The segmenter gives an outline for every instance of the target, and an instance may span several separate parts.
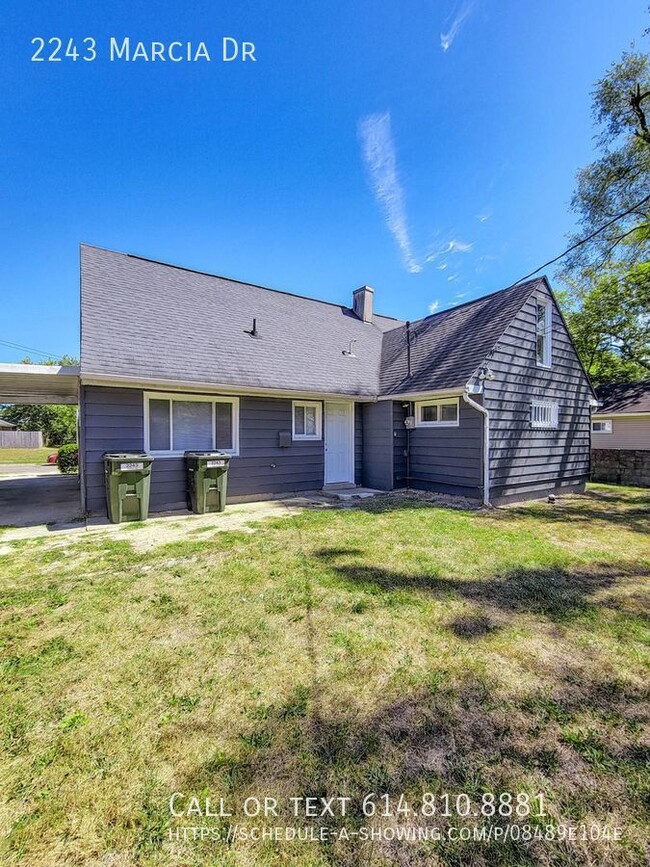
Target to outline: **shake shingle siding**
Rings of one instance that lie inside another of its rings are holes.
[[[547,369],[537,366],[535,353],[536,297],[533,293],[505,330],[489,358],[489,364],[496,378],[485,383],[485,405],[490,413],[490,474],[493,499],[528,495],[558,487],[579,485],[587,480],[589,472],[590,401],[591,391],[558,310],[552,304],[552,367]],[[552,401],[558,404],[558,427],[554,430],[531,428],[531,404],[533,400]],[[536,294],[550,297],[545,285],[541,283]]]
[[[231,459],[229,477],[229,497],[237,497],[319,489],[323,485],[324,467],[323,441],[295,441],[288,447],[278,446],[278,432],[291,430],[292,400],[261,397],[240,397],[240,455]],[[105,511],[103,456],[104,452],[142,451],[144,443],[144,409],[143,391],[139,389],[86,386],[83,390],[83,405],[85,452],[84,479],[87,511],[101,513]],[[152,512],[186,507],[186,488],[185,463],[183,457],[156,457],[152,474],[150,507]]]

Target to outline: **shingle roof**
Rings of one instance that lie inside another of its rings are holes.
[[[509,323],[519,311],[532,292],[544,282],[544,278],[517,285],[428,317],[410,324],[411,376],[408,376],[407,343],[407,325],[393,329],[384,336],[381,363],[380,386],[381,394],[392,394],[450,389],[464,386],[492,349]]]
[[[488,354],[514,316],[542,280],[524,283],[411,323],[411,376],[407,376],[407,343],[405,322],[374,314],[372,325],[362,323],[350,308],[87,245],[81,245],[81,375],[167,382],[171,381],[311,393],[373,396],[463,387]],[[247,334],[256,318],[259,337]],[[352,345],[355,357],[343,354]]]
[[[636,413],[650,413],[650,380],[629,383],[601,385],[596,390],[597,397],[601,405],[597,409],[597,414]]]
[[[81,378],[93,375],[204,383],[291,391],[369,396],[377,394],[383,330],[401,325],[400,321],[375,315],[373,325],[365,324],[348,308],[124,254],[83,245],[81,249]],[[255,317],[259,336],[248,335]],[[344,356],[353,339],[354,357]]]

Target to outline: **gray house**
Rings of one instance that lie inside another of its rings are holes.
[[[495,503],[538,496],[557,490],[581,490],[590,472],[590,404],[594,396],[546,279],[532,280],[412,323],[375,314],[373,289],[365,286],[355,291],[349,308],[125,254],[81,246],[81,288],[80,451],[83,502],[89,512],[105,509],[102,453],[145,450],[155,456],[151,495],[152,511],[186,507],[184,450],[217,448],[232,453],[229,487],[230,500],[357,483],[385,490],[407,486],[462,495]]]

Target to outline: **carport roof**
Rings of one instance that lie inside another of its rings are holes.
[[[35,404],[78,404],[79,367],[66,367],[51,365],[41,365],[0,363],[0,403]]]

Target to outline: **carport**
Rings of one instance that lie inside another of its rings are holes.
[[[0,526],[16,526],[23,527],[45,524],[53,526],[66,524],[80,517],[83,511],[80,492],[79,477],[61,475],[56,467],[42,467],[26,465],[4,466],[0,465]],[[0,404],[79,404],[79,368],[43,365],[0,363]]]

